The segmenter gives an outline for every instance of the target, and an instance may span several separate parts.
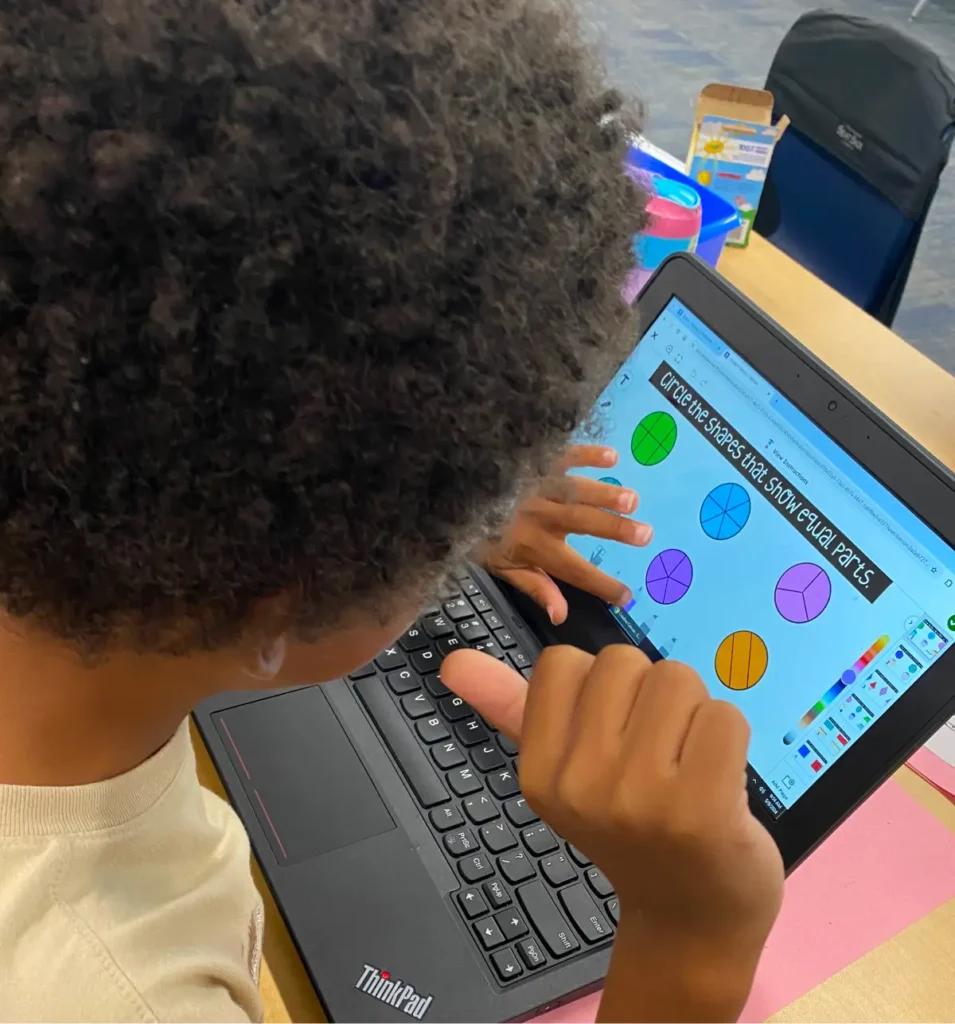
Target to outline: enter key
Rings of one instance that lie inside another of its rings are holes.
[[[587,943],[595,944],[613,935],[613,929],[599,909],[583,884],[578,883],[563,889],[559,892],[560,901],[575,926]]]

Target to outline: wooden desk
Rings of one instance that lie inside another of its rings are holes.
[[[719,269],[737,287],[948,466],[955,469],[955,379],[758,236],[754,236],[748,250],[727,249]],[[775,1015],[773,1021],[948,1021],[955,1017],[955,903],[953,899]],[[262,988],[268,1024],[324,1020],[321,1009],[281,919],[258,872],[256,876],[266,900],[267,928]],[[897,776],[907,791],[955,832],[955,806],[904,767]],[[219,781],[197,734],[193,733],[202,781],[221,793]]]

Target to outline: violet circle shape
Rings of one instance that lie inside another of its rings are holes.
[[[824,612],[831,598],[832,589],[830,577],[823,568],[813,563],[806,562],[793,565],[783,573],[776,585],[774,596],[775,606],[780,615],[789,622],[796,624],[804,624],[815,620]]]
[[[672,548],[663,551],[654,558],[648,567],[645,580],[647,593],[657,604],[670,605],[682,599],[690,588],[693,580],[693,567],[689,556],[681,549]]]

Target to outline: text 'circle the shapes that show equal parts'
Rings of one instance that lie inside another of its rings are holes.
[[[768,651],[765,643],[759,635],[752,632],[742,630],[728,635],[720,644],[715,656],[715,671],[721,683],[729,689],[740,691],[750,689],[762,679],[768,665]]]
[[[677,427],[674,418],[664,410],[647,414],[636,426],[631,441],[631,451],[636,463],[648,467],[657,465],[665,460],[673,450],[677,436]]]

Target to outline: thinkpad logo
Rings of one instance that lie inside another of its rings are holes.
[[[363,971],[355,987],[364,993],[398,1010],[412,1018],[421,1020],[429,1008],[433,1000],[433,996],[420,994],[412,986],[397,978],[393,978],[388,971],[380,970],[365,963]]]

